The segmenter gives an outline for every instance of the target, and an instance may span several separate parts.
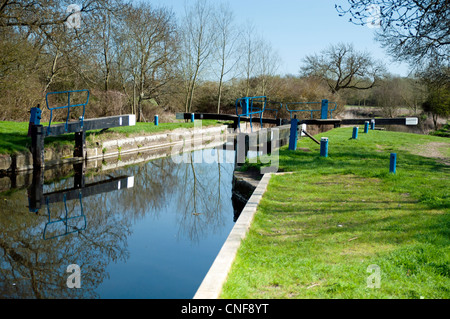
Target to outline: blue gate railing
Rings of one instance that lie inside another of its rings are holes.
[[[262,128],[263,115],[264,111],[275,111],[275,118],[278,118],[278,113],[283,107],[283,102],[267,101],[267,96],[256,96],[254,97],[244,97],[236,99],[235,105],[236,107],[236,114],[238,117],[238,127],[240,130],[240,119],[243,115],[249,117],[249,119],[251,130],[253,130],[252,121],[252,116],[259,114],[260,123]],[[324,99],[320,102],[292,102],[284,103],[284,106],[290,115],[290,119],[294,118],[294,113],[299,112],[310,112],[310,118],[314,119],[314,112],[320,112],[320,119],[332,119],[332,112],[337,109],[337,103]],[[279,104],[279,108],[266,108],[267,103]],[[311,108],[311,105],[320,105],[320,108],[316,109]],[[335,108],[329,109],[329,104],[334,105]],[[297,105],[302,105],[303,107],[297,109]]]
[[[247,116],[251,119],[249,119],[251,130],[253,129],[252,124],[252,115],[260,114],[259,115],[261,128],[262,126],[262,116],[267,104],[267,100],[266,96],[257,96],[253,97],[248,97],[238,98],[235,103],[236,109],[236,114],[238,117],[238,127],[240,130],[240,116]],[[241,108],[242,112],[239,112],[239,108]],[[256,106],[261,104],[262,102],[262,106]],[[258,105],[254,105],[255,102]]]
[[[310,112],[310,116],[312,120],[313,118],[313,113],[316,112],[321,112],[321,119],[327,119],[328,117],[328,111],[330,115],[330,118],[332,118],[332,113],[337,107],[337,103],[335,102],[330,102],[327,100],[323,100],[320,102],[293,102],[285,103],[286,110],[290,113],[290,117],[292,120],[293,116],[293,113],[298,112]],[[287,106],[290,105],[314,105],[316,104],[320,105],[320,109],[292,109]],[[333,109],[329,109],[329,104],[334,104],[334,108]]]
[[[47,128],[47,133],[50,133],[50,128],[53,116],[53,110],[59,109],[63,109],[67,108],[67,114],[65,126],[65,131],[67,131],[69,118],[70,116],[70,109],[74,107],[83,106],[83,112],[81,117],[80,118],[80,125],[82,129],[83,127],[83,123],[85,112],[86,105],[88,104],[89,98],[89,90],[84,89],[82,90],[60,91],[61,92],[51,92],[47,93],[45,98],[47,107],[50,111],[50,117],[49,124]],[[48,96],[51,95],[55,95],[57,94],[67,94],[68,96],[67,101],[67,105],[52,107],[49,106]],[[71,104],[71,94],[75,93],[79,93],[82,92],[87,92],[87,94],[86,101],[83,103]]]
[[[280,102],[271,101],[267,101],[267,103],[279,105],[279,107],[277,108],[267,108],[266,106],[265,111],[271,111],[275,112],[275,118],[276,120],[278,116],[278,112],[281,111],[281,110],[283,106],[284,105]]]

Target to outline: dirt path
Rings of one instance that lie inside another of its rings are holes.
[[[438,160],[440,162],[446,165],[450,165],[450,158],[445,156],[444,149],[450,147],[450,143],[442,142],[431,142],[429,143],[409,151],[414,154],[426,157],[434,158]]]

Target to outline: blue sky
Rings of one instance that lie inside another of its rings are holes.
[[[269,42],[275,47],[282,61],[279,73],[297,75],[303,58],[307,55],[320,52],[331,44],[336,44],[340,42],[352,43],[357,50],[370,52],[374,58],[382,60],[393,75],[407,76],[408,68],[406,64],[394,63],[378,42],[374,41],[374,30],[366,26],[359,26],[348,22],[349,16],[340,17],[335,8],[335,3],[347,6],[347,0],[210,0],[215,3],[228,2],[235,14],[236,21],[239,25],[249,21],[255,25],[257,31]],[[178,19],[184,15],[184,1],[190,2],[195,0],[145,0],[156,5],[162,5],[172,8]]]

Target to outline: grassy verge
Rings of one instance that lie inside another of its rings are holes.
[[[180,128],[194,128],[194,123],[182,121],[170,123],[159,123],[158,127],[151,123],[138,123],[134,126],[112,128],[105,131],[96,130],[87,132],[86,140],[88,144],[94,140],[105,140],[124,137],[128,137],[140,135],[148,135],[166,131],[174,130]],[[17,152],[28,151],[31,144],[31,138],[27,137],[28,129],[28,122],[20,122],[0,121],[0,154],[11,154]],[[73,145],[74,141],[74,133],[66,134],[56,137],[50,137],[45,140],[46,146],[55,147],[66,145]],[[222,124],[222,122],[211,120],[202,120],[202,126],[208,126]],[[41,123],[45,126],[49,123]]]
[[[319,158],[319,146],[307,139],[299,140],[298,151],[290,151],[285,147],[280,150],[280,170],[287,173],[272,176],[267,191],[264,195],[248,235],[242,244],[222,292],[221,298],[446,298],[450,298],[450,224],[449,167],[437,159],[414,155],[416,148],[445,143],[447,150],[450,146],[448,139],[436,137],[394,132],[372,131],[367,134],[359,134],[357,141],[351,139],[351,128],[341,128],[317,136],[329,136],[329,158]],[[389,172],[389,152],[397,153],[397,171],[395,175]],[[373,264],[379,269],[379,288],[370,288],[378,283]]]

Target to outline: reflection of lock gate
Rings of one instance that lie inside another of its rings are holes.
[[[82,198],[128,188],[134,187],[134,176],[122,176],[86,185],[83,183],[78,184],[73,188],[65,190],[57,191],[50,193],[44,194],[45,202],[47,207],[48,219],[44,229],[44,239],[49,239],[65,235],[82,230],[86,229],[86,218],[84,212],[82,201]],[[51,219],[50,208],[50,203],[62,202],[64,203],[65,217],[54,220]],[[65,233],[47,238],[46,234],[48,226],[57,223],[63,223],[65,226]],[[68,217],[67,200],[73,200],[78,199],[80,203],[81,213],[75,216]],[[82,219],[84,226],[80,228],[76,228],[72,231],[69,231],[68,221],[72,221],[78,219]],[[30,207],[31,212],[32,207]]]
[[[109,179],[87,184],[84,181],[84,164],[74,164],[75,175],[74,178],[74,187],[66,189],[53,191],[48,193],[43,194],[44,177],[42,169],[33,171],[33,182],[28,191],[29,211],[37,214],[44,202],[47,207],[48,220],[44,227],[43,239],[49,239],[66,235],[75,232],[86,229],[86,220],[82,200],[83,198],[113,191],[134,187],[134,176],[125,176],[113,177]],[[56,219],[52,219],[50,209],[51,204],[57,203],[64,202],[64,216]],[[71,200],[78,200],[80,205],[80,214],[73,216],[69,216],[69,211],[66,202]],[[64,226],[63,234],[47,237],[48,229],[53,225],[57,225],[61,222]],[[80,227],[69,226],[69,221],[74,221],[78,219],[84,224]]]
[[[86,229],[86,218],[84,214],[82,202],[82,195],[80,190],[79,195],[79,199],[81,212],[80,215],[73,216],[69,217],[69,211],[68,213],[66,194],[64,194],[63,199],[64,206],[65,210],[65,214],[63,218],[61,218],[54,220],[51,219],[50,204],[47,196],[46,201],[47,211],[48,217],[48,221],[45,225],[43,233],[43,239],[51,239],[63,236],[80,231]],[[65,232],[61,234],[55,235],[50,237],[46,237],[47,227],[53,224],[57,224],[58,223],[63,223],[64,225]],[[83,222],[83,227],[79,228],[75,226],[70,226],[69,225],[69,221],[79,219],[81,218]],[[73,230],[69,230],[69,226],[70,227]]]

